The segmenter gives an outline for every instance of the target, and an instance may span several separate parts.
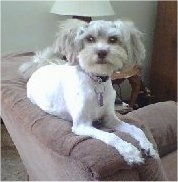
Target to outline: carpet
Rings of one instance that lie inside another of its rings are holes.
[[[1,125],[1,181],[27,181],[28,179],[28,175],[20,157],[14,144],[4,124],[2,122]]]

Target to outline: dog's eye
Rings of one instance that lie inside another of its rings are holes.
[[[118,38],[114,36],[112,36],[108,38],[108,43],[116,43],[118,40]]]
[[[92,43],[96,42],[96,41],[95,37],[91,36],[87,36],[89,37],[86,37],[86,39],[88,43]]]

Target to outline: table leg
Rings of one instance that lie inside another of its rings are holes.
[[[141,80],[139,76],[137,75],[135,75],[133,76],[129,78],[128,77],[129,83],[130,83],[132,88],[131,95],[129,103],[129,106],[132,107],[135,105],[140,89],[141,85]]]

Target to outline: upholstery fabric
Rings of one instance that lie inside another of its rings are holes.
[[[161,102],[154,104],[152,104],[146,107],[140,108],[139,110],[131,112],[126,116],[128,116],[134,119],[136,119],[141,123],[147,126],[150,130],[158,146],[159,153],[161,157],[177,149],[177,129],[176,131],[177,125],[177,112],[176,103],[173,101],[169,101],[167,102]]]
[[[31,59],[32,52],[18,55],[12,54],[4,56],[2,62],[2,84],[1,88],[2,92],[2,117],[7,128],[15,143],[29,174],[33,180],[113,180],[143,180],[162,181],[167,179],[160,160],[156,160],[152,158],[147,158],[145,164],[140,166],[136,165],[132,166],[127,165],[126,163],[116,150],[100,141],[86,136],[78,136],[72,133],[71,130],[72,123],[50,115],[46,113],[30,102],[26,96],[26,84],[23,79],[19,77],[17,71],[20,64]],[[149,130],[145,128],[142,122],[146,118],[133,117],[129,116],[122,117],[126,122],[130,122],[142,128],[150,140],[156,145],[152,136]],[[128,135],[120,132],[115,133],[125,140],[130,142],[138,148],[138,143]],[[156,141],[162,146],[160,142],[155,138]]]

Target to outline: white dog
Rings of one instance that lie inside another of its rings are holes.
[[[154,149],[152,144],[148,140],[142,130],[134,126],[119,120],[116,116],[114,108],[114,103],[116,95],[112,85],[110,77],[113,71],[123,70],[129,66],[139,64],[144,59],[145,55],[144,47],[140,39],[141,33],[134,27],[133,23],[126,21],[94,21],[87,23],[77,20],[69,20],[60,24],[60,30],[54,46],[41,53],[36,55],[33,62],[21,66],[20,70],[26,78],[30,78],[27,84],[27,96],[32,102],[48,113],[64,119],[73,121],[72,131],[78,135],[86,135],[102,141],[118,150],[128,164],[139,163],[143,163],[144,159],[141,153],[136,147],[120,138],[114,134],[97,129],[91,125],[94,120],[102,119],[102,123],[105,127],[119,130],[119,131],[128,133],[139,142],[140,147],[145,150],[147,155],[154,157],[158,157],[157,153]],[[60,66],[62,57],[61,55],[65,55],[69,63]],[[39,69],[35,71],[38,67]]]

